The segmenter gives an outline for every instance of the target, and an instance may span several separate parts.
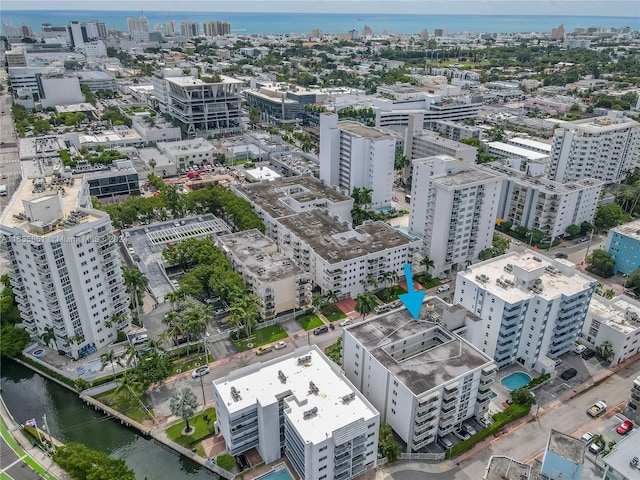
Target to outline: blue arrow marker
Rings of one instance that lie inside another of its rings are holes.
[[[400,294],[399,298],[403,303],[414,319],[418,319],[422,304],[425,294],[425,290],[415,291],[414,290],[411,271],[409,263],[405,263],[404,268],[408,292],[404,294]]]

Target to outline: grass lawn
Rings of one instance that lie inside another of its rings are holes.
[[[94,398],[108,406],[124,414],[130,418],[140,423],[144,420],[150,419],[147,413],[140,405],[137,399],[132,396],[131,392],[125,389],[118,392],[113,390],[96,395]],[[133,390],[137,396],[147,407],[152,413],[153,411],[149,406],[148,398],[143,392],[139,391],[134,388]]]
[[[324,324],[322,320],[318,316],[313,313],[309,314],[304,314],[298,317],[297,316],[297,320],[304,330],[308,331],[313,329]]]
[[[394,301],[398,299],[398,294],[408,293],[403,288],[398,285],[393,285],[395,286],[385,288],[376,293],[375,296],[384,303],[389,303]]]
[[[322,313],[328,321],[333,322],[345,318],[346,314],[339,309],[339,308],[334,305],[330,305],[321,309]]]
[[[422,282],[418,281],[425,289],[429,289],[440,285],[441,283],[441,281],[437,278],[433,278],[428,282]]]
[[[204,450],[200,442],[214,434],[214,423],[216,419],[216,413],[214,408],[209,408],[190,419],[189,423],[192,428],[195,428],[190,435],[183,435],[182,432],[186,425],[185,421],[181,421],[173,425],[166,429],[166,433],[169,439],[186,448],[190,449],[195,447],[199,455],[204,457]],[[205,420],[205,416],[209,417],[209,421]]]
[[[288,337],[287,332],[279,325],[277,324],[255,330],[249,339],[243,338],[239,340],[232,340],[232,342],[238,351],[246,351],[256,347],[274,342]]]
[[[207,364],[206,357],[202,354],[191,355],[189,358],[182,358],[173,361],[173,368],[172,375],[191,370],[203,365]],[[210,353],[208,357],[210,363],[214,361],[213,357]]]

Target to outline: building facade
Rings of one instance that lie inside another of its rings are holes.
[[[629,275],[640,267],[640,221],[633,221],[610,229],[607,238],[606,249],[609,254],[611,254],[616,263],[615,266],[616,273],[620,273]]]
[[[207,21],[203,23],[204,31],[204,35],[210,37],[229,35],[231,32],[230,24],[228,22],[220,21]]]
[[[322,114],[320,120],[320,178],[330,184],[338,186],[348,192],[352,192],[354,188],[365,188],[371,190],[371,202],[369,206],[375,208],[385,207],[391,204],[396,144],[395,138],[389,134],[379,129],[368,127],[352,121],[344,121],[338,122],[338,116],[334,114]]]
[[[343,331],[343,369],[347,377],[379,411],[382,421],[389,424],[406,445],[406,453],[416,452],[450,433],[464,421],[472,418],[483,419],[488,410],[491,389],[497,370],[491,358],[484,354],[460,337],[434,322],[435,318],[427,317],[415,321],[405,309],[350,326]]]
[[[213,388],[217,419],[216,423],[225,440],[228,452],[234,456],[255,447],[263,460],[269,463],[286,456],[300,478],[307,480],[351,479],[376,466],[378,446],[379,414],[366,398],[357,391],[336,365],[324,356],[316,346],[298,348],[293,352],[270,361],[245,367],[213,382]]]
[[[593,178],[601,180],[607,184],[620,183],[626,178],[628,172],[632,171],[640,155],[640,123],[626,117],[622,117],[618,112],[611,112],[608,116],[564,123],[560,128],[555,130],[548,174],[550,179],[563,183],[585,178]]]
[[[277,244],[272,240],[255,229],[244,231],[217,237],[218,246],[230,261],[233,269],[242,276],[244,283],[250,291],[260,299],[259,310],[260,317],[265,320],[273,318],[279,314],[297,309],[304,309],[311,305],[311,280],[309,275],[284,254],[278,252]]]
[[[91,208],[88,190],[80,179],[59,174],[53,176],[24,180],[2,215],[0,226],[2,237],[2,254],[10,270],[11,283],[24,328],[34,340],[41,341],[43,335],[53,334],[50,344],[65,355],[77,359],[90,354],[116,340],[116,332],[130,327],[129,305],[110,219],[105,213]]]
[[[478,168],[472,160],[457,159],[446,155],[432,156],[413,160],[413,170],[411,196],[412,200],[409,221],[409,232],[423,238],[423,253],[433,261],[435,273],[440,274],[457,271],[476,261],[480,252],[491,246],[492,242],[503,178],[502,174]]]
[[[265,121],[284,124],[301,122],[305,105],[311,105],[322,101],[327,98],[326,94],[321,93],[317,90],[313,90],[303,87],[283,82],[278,83],[257,83],[254,88],[245,90],[244,94],[250,107],[257,108],[260,112],[262,117]]]
[[[580,342],[593,348],[602,346],[604,342],[609,342],[611,349],[610,365],[615,365],[631,357],[640,352],[640,303],[623,294],[610,300],[595,295],[591,300],[585,322],[582,329]]]
[[[230,133],[242,131],[240,103],[241,99],[239,91],[242,82],[222,75],[216,82],[213,77],[206,77],[207,81],[191,76],[182,76],[182,72],[178,69],[164,69],[155,73],[152,79],[154,87],[154,96],[160,110],[169,114],[183,125],[185,133],[190,136],[196,136],[209,135],[213,133]]]
[[[592,223],[597,209],[603,182],[595,179],[583,179],[563,184],[549,180],[544,177],[532,177],[518,170],[505,166],[498,162],[492,162],[481,165],[481,169],[495,172],[504,175],[497,215],[497,218],[510,222],[515,226],[524,226],[531,230],[539,230],[543,232],[545,241],[551,241],[565,236],[567,228],[571,225],[580,225],[584,222]]]
[[[595,280],[577,271],[573,266],[541,256],[536,252],[528,250],[521,253],[512,252],[468,267],[466,271],[458,273],[454,301],[477,315],[480,320],[468,323],[465,338],[495,360],[497,366],[501,368],[516,362],[530,369],[543,373],[553,371],[557,357],[571,350],[579,337],[587,315],[589,302],[597,284]]]
[[[640,423],[640,375],[636,377],[632,385],[628,402],[626,408],[626,416],[637,424]]]

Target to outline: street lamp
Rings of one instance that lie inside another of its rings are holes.
[[[532,240],[533,232],[529,232],[525,234],[525,237],[529,238],[529,244],[532,245]]]

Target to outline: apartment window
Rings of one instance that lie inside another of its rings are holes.
[[[319,452],[323,452],[323,451],[327,450],[327,446],[325,444],[325,446],[320,448],[319,451]]]
[[[318,469],[318,471],[322,471],[326,469],[327,468],[326,464],[325,466],[323,466]]]
[[[322,456],[324,457],[319,458],[319,462],[325,461],[327,458],[327,456]]]

